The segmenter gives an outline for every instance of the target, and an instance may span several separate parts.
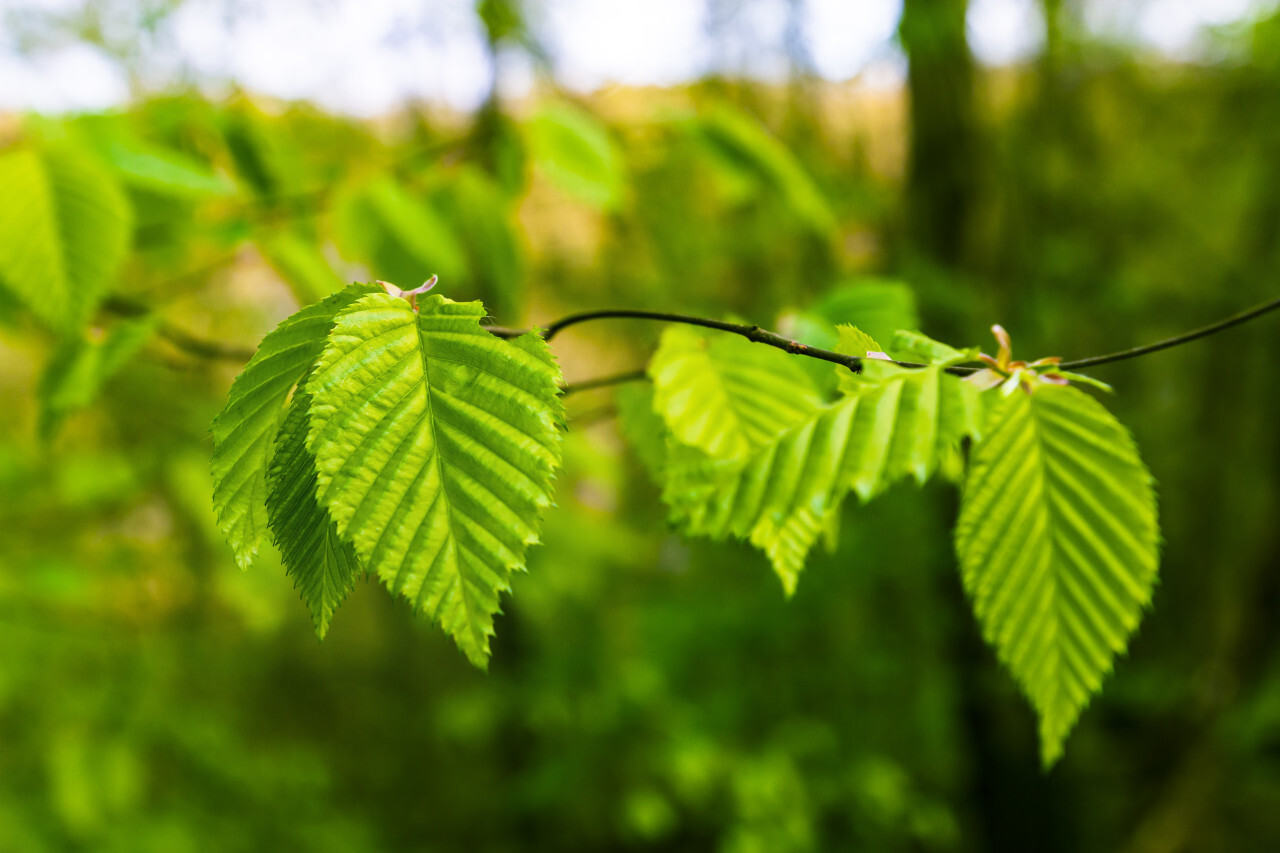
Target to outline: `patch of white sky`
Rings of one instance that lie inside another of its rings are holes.
[[[572,89],[587,90],[611,83],[631,85],[669,85],[697,77],[709,69],[713,53],[705,32],[706,9],[702,3],[685,0],[611,0],[605,3],[588,0],[563,0],[543,4],[534,26],[542,33],[558,79]]]
[[[1137,4],[1116,3],[1105,0],[1086,0],[1084,11],[1085,25],[1089,31],[1102,36],[1122,40],[1135,33],[1138,41],[1175,58],[1192,59],[1205,46],[1203,36],[1207,29],[1225,26],[1241,20],[1257,17],[1274,10],[1277,0],[1148,0]]]
[[[145,4],[132,0],[0,0],[0,109],[55,111],[105,108],[125,102],[138,86],[154,91],[187,79],[210,85],[231,83],[278,98],[312,100],[327,108],[357,115],[382,114],[409,100],[439,101],[463,110],[479,106],[495,79],[504,96],[518,96],[530,90],[536,77],[531,60],[519,51],[505,50],[492,62],[470,0],[185,0],[153,36],[132,51],[134,79],[103,49],[74,39],[51,40],[21,51],[9,24],[44,14],[74,15],[92,1],[117,16],[117,39],[126,39]],[[905,74],[905,61],[894,39],[902,0],[803,0],[796,20],[789,0],[753,0],[736,4],[676,0],[539,0],[531,5],[533,25],[562,84],[582,92],[610,85],[672,85],[715,70],[780,80],[800,49],[806,65],[830,81],[857,78],[867,86],[897,85]],[[1206,27],[1230,23],[1274,6],[1274,0],[1084,0],[1085,26],[1090,32],[1132,40],[1180,58],[1193,57]],[[1039,0],[969,0],[968,37],[978,60],[995,66],[1033,57],[1043,42],[1044,26]]]

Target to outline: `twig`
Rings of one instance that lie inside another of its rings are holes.
[[[238,346],[200,338],[170,324],[162,322],[155,327],[157,335],[182,351],[192,356],[214,360],[225,360],[243,363],[248,361],[257,352],[254,348]]]
[[[616,374],[608,375],[565,385],[562,390],[562,396],[567,396],[573,393],[591,390],[636,381],[642,381],[648,377],[644,368]]]
[[[551,323],[543,333],[543,338],[549,341],[561,331],[571,326],[592,320],[616,318],[627,319],[642,319],[696,326],[736,334],[754,342],[780,349],[788,353],[817,359],[843,366],[855,373],[861,373],[863,357],[845,354],[808,345],[755,325],[740,324],[664,312],[622,309],[587,312],[571,315]],[[966,375],[978,369],[953,366],[945,368],[946,372],[958,375]],[[928,365],[894,361],[898,366],[910,368],[922,368]]]
[[[806,345],[755,325],[746,325],[671,313],[621,309],[587,312],[571,315],[551,323],[543,332],[544,339],[549,341],[564,329],[585,322],[601,319],[640,319],[696,326],[736,334],[754,342],[778,348],[790,353],[815,358],[844,366],[854,372],[861,372],[862,358]]]
[[[497,326],[483,326],[484,329],[497,337],[505,340],[515,338],[527,333],[530,330],[515,329]]]
[[[807,345],[755,325],[740,324],[673,313],[623,309],[576,313],[551,323],[541,334],[548,342],[561,331],[577,324],[600,319],[640,319],[696,326],[726,332],[794,354],[818,359],[844,366],[854,372],[861,372],[863,358]],[[1101,365],[1138,357],[1184,344],[1236,326],[1280,308],[1280,297],[1193,331],[1122,351],[1065,362],[1059,367],[1070,370]],[[161,322],[156,332],[179,349],[198,357],[239,361],[248,361],[255,349],[199,338],[173,325]],[[567,394],[644,379],[644,370],[636,370],[566,385],[562,393]],[[104,309],[123,316],[140,316],[149,312],[144,305],[116,297],[103,302]],[[497,337],[507,339],[524,334],[528,331],[490,325],[486,330]],[[978,368],[951,366],[945,371],[958,375],[967,375]],[[920,369],[926,365],[894,361],[898,366]]]
[[[750,340],[779,348],[790,353],[812,357],[843,365],[855,372],[860,372],[862,359],[805,345],[759,327],[669,313],[637,310],[605,310],[575,314],[551,323],[542,334],[548,340],[569,326],[598,319],[621,318],[644,319],[698,326],[740,335]],[[1118,352],[1065,362],[1059,365],[1060,369],[1075,370],[1134,358],[1184,344],[1236,326],[1280,308],[1280,297],[1200,328],[1177,336]],[[952,366],[945,369],[949,373],[965,376],[978,368]],[[515,336],[524,332],[501,328],[502,337]],[[918,368],[926,365],[894,361],[900,367]]]
[[[619,411],[616,405],[606,404],[588,409],[569,417],[569,422],[578,428],[582,428],[593,425],[617,416]]]
[[[1280,297],[1273,300],[1198,329],[1153,343],[1109,354],[1085,358],[1061,364],[1061,369],[1075,369],[1100,365],[1130,359],[1180,345],[1215,333],[1240,324],[1280,308]]]
[[[161,321],[156,324],[156,334],[175,347],[192,356],[208,359],[246,362],[253,356],[256,350],[252,348],[200,338],[168,322]],[[131,318],[144,316],[152,312],[145,304],[123,297],[113,296],[107,298],[102,304],[102,309],[118,316]]]

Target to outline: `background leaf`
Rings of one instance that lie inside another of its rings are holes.
[[[37,393],[40,404],[39,431],[46,440],[53,437],[64,418],[76,410],[91,405],[107,381],[123,367],[149,340],[155,329],[154,318],[119,320],[107,332],[84,334],[62,342],[51,358],[41,378]]]
[[[621,204],[626,184],[626,174],[622,154],[606,128],[593,116],[575,107],[562,103],[553,103],[541,108],[526,126],[529,154],[536,168],[555,186],[577,199],[597,208],[608,210],[616,209]]]
[[[374,278],[390,281],[405,289],[415,287],[433,274],[438,274],[444,282],[455,282],[466,275],[467,260],[457,236],[449,222],[427,202],[414,195],[390,177],[380,177],[369,182],[347,188],[334,201],[333,224],[335,241],[346,257],[366,264]]]
[[[89,115],[77,118],[71,126],[75,136],[90,148],[128,185],[154,193],[195,199],[234,195],[237,189],[233,182],[215,172],[207,165],[184,153],[141,138],[131,129],[125,117],[114,115]]]
[[[307,304],[327,297],[344,285],[343,279],[335,272],[316,241],[296,231],[287,230],[264,234],[257,239],[257,245],[264,257],[289,286],[300,303]]]
[[[817,184],[792,153],[753,116],[725,103],[718,103],[690,126],[711,154],[738,168],[748,171],[780,195],[798,218],[819,233],[830,236],[835,232],[835,216]]]
[[[914,292],[903,282],[876,279],[859,279],[837,285],[810,310],[834,324],[852,324],[881,343],[892,344],[895,331],[920,328]]]
[[[129,247],[131,212],[126,197],[111,176],[90,157],[62,144],[39,149],[23,148],[0,156],[0,184],[5,190],[5,201],[0,206],[0,283],[18,297],[31,312],[56,331],[68,332],[85,324],[112,283]]]
[[[618,387],[615,395],[620,429],[644,468],[655,482],[660,482],[667,463],[669,432],[665,422],[654,408],[654,391],[649,383],[630,383]]]
[[[512,201],[497,183],[477,167],[464,165],[452,173],[432,195],[432,203],[448,221],[460,240],[468,268],[467,283],[495,316],[506,317],[517,316],[522,307],[524,263],[520,238],[516,229]]]

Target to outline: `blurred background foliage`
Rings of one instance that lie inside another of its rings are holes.
[[[1181,349],[1100,369],[1159,482],[1165,549],[1154,609],[1050,775],[1040,773],[1032,713],[978,637],[959,586],[949,537],[956,497],[940,484],[847,509],[837,551],[813,559],[789,602],[762,557],[745,546],[685,543],[667,530],[656,491],[618,431],[609,389],[575,396],[557,509],[500,619],[490,673],[474,671],[448,640],[365,582],[338,615],[323,646],[273,554],[242,575],[214,527],[210,505],[208,424],[251,344],[287,314],[352,280],[387,279],[408,287],[437,272],[448,297],[482,300],[501,325],[539,324],[578,309],[629,307],[751,318],[823,344],[826,316],[887,328],[917,315],[924,331],[958,345],[984,344],[992,321],[1011,329],[1019,356],[1099,354],[1188,329],[1275,295],[1280,254],[1280,16],[1267,13],[1217,33],[1215,60],[1185,65],[1083,35],[1074,0],[1043,0],[1046,35],[1040,54],[1012,68],[976,67],[966,45],[964,0],[907,0],[899,33],[910,67],[903,90],[824,84],[798,63],[782,84],[714,76],[678,87],[574,93],[544,74],[533,97],[507,102],[495,90],[473,115],[415,107],[363,122],[236,92],[214,99],[190,90],[149,96],[111,113],[0,118],[0,204],[0,564],[0,851],[511,850],[1239,851],[1280,844],[1280,395],[1275,392],[1280,333],[1265,320]],[[555,342],[569,381],[642,365],[660,329],[621,322],[580,327]],[[476,9],[491,47],[546,57],[515,0],[483,0]],[[75,34],[128,57],[129,38],[80,22]],[[47,200],[48,221],[16,216],[21,192]]]

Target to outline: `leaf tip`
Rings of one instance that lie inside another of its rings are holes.
[[[1062,737],[1051,738],[1042,734],[1041,755],[1041,772],[1048,775],[1064,755]]]
[[[252,566],[256,558],[256,549],[245,549],[235,548],[235,561],[238,567],[241,571],[246,573]]]
[[[487,674],[489,670],[489,663],[491,656],[488,646],[487,637],[483,646],[477,649],[473,648],[464,648],[463,651],[468,660],[474,667]]]

